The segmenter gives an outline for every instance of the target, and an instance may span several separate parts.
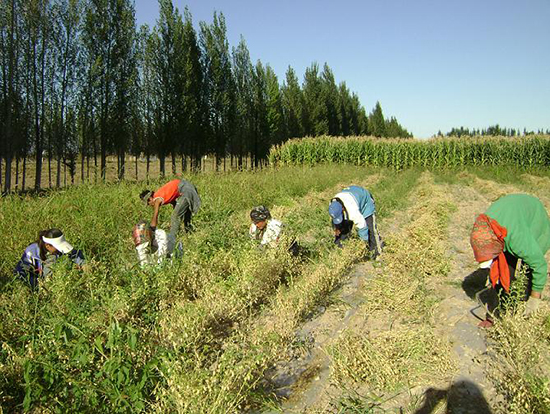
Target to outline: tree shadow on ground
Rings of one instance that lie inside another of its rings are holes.
[[[429,388],[424,394],[424,404],[413,414],[431,414],[435,412],[440,412],[439,408],[442,402],[446,400],[446,406],[445,413],[448,414],[492,414],[492,411],[482,393],[481,389],[473,382],[466,380],[454,382],[448,389],[441,389]]]

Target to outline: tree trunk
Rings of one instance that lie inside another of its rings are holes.
[[[150,164],[150,156],[151,155],[147,154],[146,159],[146,181],[148,184],[149,180]]]
[[[49,184],[49,188],[52,188],[52,178],[51,161],[51,151],[48,151],[48,168]]]
[[[138,170],[138,158],[139,158],[136,154],[135,161],[135,171],[136,181],[139,181]]]
[[[164,178],[165,176],[165,158],[166,158],[164,154],[160,155],[159,156],[159,160],[160,174],[161,178]]]
[[[19,156],[16,156],[16,163],[15,180],[15,189],[16,191],[19,190]]]
[[[26,186],[26,174],[27,160],[27,156],[25,155],[23,159],[22,178],[22,191],[24,191]]]
[[[83,149],[81,155],[81,183],[85,182],[84,181],[84,171],[85,159],[84,142],[83,145]]]
[[[104,183],[106,179],[107,161],[106,146],[106,142],[102,142],[101,149],[101,178]]]
[[[94,183],[97,183],[98,167],[97,156],[97,152],[94,152]]]
[[[57,170],[56,183],[56,187],[59,188],[60,188],[61,184],[61,157],[58,156],[57,159]]]
[[[118,178],[119,180],[123,180],[124,179],[125,171],[125,152],[123,151],[120,152],[119,161],[119,166],[120,164]]]
[[[176,163],[176,158],[174,154],[173,153],[171,157],[172,165],[172,174],[175,175],[177,174]]]
[[[4,192],[7,192],[6,193],[11,191],[11,169],[12,159],[11,155],[7,154],[5,158],[5,171],[4,188]]]

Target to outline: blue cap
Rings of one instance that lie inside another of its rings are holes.
[[[330,203],[328,211],[334,225],[339,225],[343,220],[343,209],[341,203],[335,200],[334,200]]]

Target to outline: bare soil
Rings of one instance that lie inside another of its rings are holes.
[[[445,190],[456,206],[448,227],[448,253],[451,258],[451,272],[445,280],[432,280],[432,286],[442,298],[436,309],[436,332],[450,341],[458,370],[454,376],[445,380],[437,379],[391,397],[381,409],[393,412],[422,414],[435,413],[491,413],[498,404],[498,397],[485,375],[488,358],[485,331],[477,326],[485,314],[485,308],[478,303],[475,294],[486,286],[487,272],[477,269],[469,243],[469,235],[474,218],[486,209],[492,201],[504,192],[517,192],[517,188],[499,186],[481,180],[476,182],[475,188],[456,185],[446,185]],[[343,393],[330,381],[331,362],[325,350],[345,329],[360,334],[372,329],[377,322],[361,312],[361,305],[364,300],[363,290],[368,289],[370,279],[376,271],[377,263],[358,263],[351,271],[341,288],[334,293],[329,304],[320,307],[296,334],[295,344],[289,359],[276,364],[267,376],[273,391],[281,400],[280,409],[269,412],[300,413],[326,413],[337,412],[333,402]],[[390,233],[409,220],[404,211],[382,225]]]
[[[80,159],[77,160],[74,177],[74,181],[67,166],[61,163],[59,172],[60,180],[60,187],[63,187],[85,183],[97,183],[101,181],[100,161],[98,157],[96,166],[92,157],[87,164],[85,160],[84,170]],[[160,168],[160,163],[157,157],[151,157],[148,171],[146,158],[142,157],[136,160],[136,156],[126,155],[124,180],[135,181],[154,179],[161,177]],[[36,172],[36,163],[34,159],[27,159],[25,176],[23,181],[23,163],[21,159],[17,170],[15,159],[12,163],[11,174],[11,191],[21,191],[34,189]],[[57,160],[52,159],[50,164],[44,157],[41,172],[41,189],[57,188]],[[173,169],[171,157],[166,157],[165,162],[165,175],[174,175],[190,173],[188,159],[184,170],[180,156],[174,160],[175,169]],[[118,166],[116,157],[107,157],[106,170],[106,182],[118,182]],[[200,172],[211,172],[216,171],[215,156],[202,157]],[[238,169],[231,165],[231,158],[220,161],[219,171],[234,171]],[[5,184],[5,163],[2,161],[0,173],[2,191]],[[249,157],[244,162],[242,169],[247,170],[255,169]]]

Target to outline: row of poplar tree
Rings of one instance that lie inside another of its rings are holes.
[[[502,127],[497,124],[483,129],[469,128],[461,126],[462,127],[453,127],[450,131],[445,134],[445,136],[451,137],[474,136],[493,136],[516,137],[532,135],[550,135],[550,129],[538,129],[537,131],[517,128],[518,129],[512,128]],[[440,130],[436,136],[440,137],[444,135]]]
[[[326,63],[322,69],[315,62],[307,69],[301,83],[290,66],[281,85],[271,66],[252,62],[244,39],[230,50],[223,13],[214,13],[212,23],[200,22],[197,31],[187,8],[182,15],[169,0],[159,0],[159,16],[155,27],[137,26],[133,0],[1,0],[0,5],[0,159],[4,172],[4,191],[11,189],[11,171],[14,163],[25,169],[29,158],[35,158],[35,188],[40,189],[43,163],[57,164],[57,183],[59,187],[62,164],[74,176],[80,168],[83,177],[88,174],[90,163],[99,167],[104,179],[107,157],[117,155],[119,179],[124,178],[127,154],[159,157],[161,175],[166,171],[166,160],[170,158],[174,170],[176,156],[189,163],[185,168],[199,168],[202,155],[213,154],[218,163],[229,158],[238,168],[248,156],[256,166],[265,158],[271,145],[280,143],[292,137],[332,135],[410,136],[394,117],[385,120],[379,102],[368,116],[356,94],[350,92],[345,83],[336,84],[333,73]]]

